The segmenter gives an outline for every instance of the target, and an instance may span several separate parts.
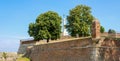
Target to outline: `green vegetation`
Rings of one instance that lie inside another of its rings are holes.
[[[7,53],[3,52],[2,55],[2,56],[5,60],[6,61],[7,57]]]
[[[85,5],[79,5],[75,7],[76,8],[71,9],[68,16],[67,17],[68,22],[66,26],[67,29],[71,36],[76,37],[76,35],[81,36],[89,36],[91,33],[91,26],[93,18],[94,18],[91,13],[91,8]]]
[[[30,59],[25,57],[21,58],[19,58],[15,61],[30,61]]]
[[[100,27],[100,32],[103,33],[105,32],[105,30],[103,26]]]
[[[61,18],[57,13],[52,11],[47,11],[49,12],[46,12],[42,14],[40,14],[37,18],[35,23],[31,23],[29,24],[29,28],[28,32],[31,37],[35,37],[33,38],[38,41],[39,40],[47,39],[47,42],[49,42],[49,39],[54,40],[58,39],[59,37],[60,39],[61,28],[60,24],[61,26]]]
[[[113,33],[114,35],[116,32],[116,31],[112,29],[109,29],[108,32],[109,34]]]

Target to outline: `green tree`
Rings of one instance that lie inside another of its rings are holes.
[[[47,11],[49,12],[46,12],[42,14],[40,14],[37,18],[35,23],[31,23],[29,24],[29,28],[28,32],[31,37],[34,37],[35,40],[40,40],[47,39],[47,42],[49,42],[49,39],[54,40],[58,39],[59,37],[60,39],[61,29],[61,25],[60,27],[61,23],[61,18],[57,13],[52,11]]]
[[[103,33],[104,33],[105,30],[103,26],[100,27],[100,32]]]
[[[85,5],[79,5],[75,7],[76,8],[71,9],[68,16],[67,17],[68,22],[66,26],[67,29],[71,36],[75,37],[76,35],[83,36],[89,36],[91,33],[91,29],[90,31],[91,27],[92,21],[94,17],[92,16],[91,12],[91,8]]]
[[[109,29],[108,31],[109,35],[111,33],[113,33],[113,34],[117,32],[113,29]]]
[[[2,56],[5,60],[6,61],[7,57],[7,53],[3,52],[2,55]]]

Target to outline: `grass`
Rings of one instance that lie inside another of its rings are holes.
[[[21,57],[23,58],[19,58],[15,61],[30,61],[30,59],[25,57]]]

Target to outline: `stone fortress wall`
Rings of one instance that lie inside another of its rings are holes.
[[[78,38],[65,41],[54,42],[37,45],[34,45],[32,48],[28,49],[26,54],[25,55],[25,56],[30,58],[33,61],[120,61],[120,51],[119,53],[120,45],[120,40],[116,40],[108,38],[102,38],[98,40],[100,42],[93,41],[91,37],[87,37],[89,38]]]
[[[31,46],[35,45],[36,43],[36,41],[30,40],[23,40],[25,41],[21,40],[20,41],[20,46],[17,53],[20,54],[25,54],[28,47]]]
[[[83,38],[81,39],[77,38],[79,39],[74,39],[65,41],[55,42],[47,44],[35,45],[34,47],[27,51],[26,55],[28,55],[29,59],[30,57],[32,61],[86,61],[94,59],[90,56],[94,53],[92,53],[92,49],[91,48],[87,48],[89,47],[93,44],[90,43],[92,43],[92,39],[90,38]]]

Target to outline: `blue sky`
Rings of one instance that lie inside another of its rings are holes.
[[[105,27],[106,31],[111,28],[117,30],[115,31],[120,32],[120,8],[119,6],[120,0],[0,0],[0,52],[6,51],[7,52],[16,52],[18,49],[19,45],[19,41],[20,39],[24,39],[29,38],[29,36],[27,32],[28,31],[28,27],[29,23],[34,22],[35,22],[36,17],[40,14],[50,10],[57,12],[62,17],[64,15],[68,15],[70,9],[74,8],[76,5],[83,4],[90,6],[92,8],[92,12],[93,16],[100,20],[101,25]]]

